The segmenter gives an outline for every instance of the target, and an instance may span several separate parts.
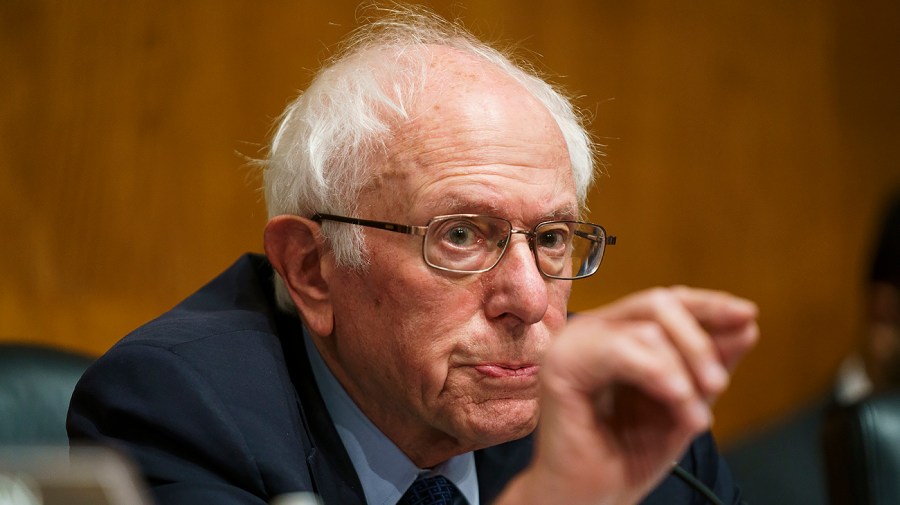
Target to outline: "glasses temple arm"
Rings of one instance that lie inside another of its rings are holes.
[[[578,236],[595,242],[599,242],[603,241],[607,245],[616,245],[616,236],[610,235],[605,236],[605,239],[602,238],[594,234],[587,233],[575,230],[574,234]]]
[[[374,228],[406,234],[415,235],[424,235],[427,227],[407,225],[403,225],[394,223],[368,220],[328,214],[320,213],[316,213],[311,218],[312,220],[320,223],[324,220],[334,221],[357,225]]]

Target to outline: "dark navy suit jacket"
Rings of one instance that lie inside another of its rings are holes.
[[[280,494],[301,491],[315,491],[326,504],[352,505],[365,503],[362,487],[325,408],[311,372],[305,352],[300,320],[277,310],[272,295],[273,270],[263,256],[245,255],[227,271],[170,311],[123,338],[86,372],[74,392],[66,425],[72,443],[88,441],[119,447],[137,462],[159,504],[263,504]],[[533,445],[529,437],[476,452],[475,460],[482,503],[491,503],[511,478],[529,463]],[[738,492],[709,435],[697,438],[680,464],[730,503],[738,503]],[[682,481],[670,476],[647,499],[644,504],[703,504],[707,502]]]

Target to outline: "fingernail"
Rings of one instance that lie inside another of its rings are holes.
[[[758,308],[757,304],[751,301],[747,300],[741,299],[739,304],[742,306],[742,310],[746,312],[754,314],[754,315],[758,313]]]
[[[704,381],[706,385],[711,391],[716,392],[720,391],[726,387],[729,380],[729,376],[723,367],[717,363],[711,363],[704,368]]]

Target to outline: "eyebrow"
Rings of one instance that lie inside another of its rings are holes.
[[[433,201],[426,203],[425,207],[437,213],[444,214],[467,213],[499,214],[499,208],[491,201],[480,200],[476,201],[466,199],[456,195],[450,194]]]
[[[483,214],[506,218],[500,208],[492,201],[481,200],[477,201],[468,200],[456,195],[450,194],[428,203],[424,206],[431,210],[434,215],[459,214]],[[539,216],[534,222],[539,222],[555,220],[574,220],[580,217],[577,206],[573,205],[558,208]]]

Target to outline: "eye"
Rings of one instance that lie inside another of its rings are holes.
[[[484,244],[486,231],[484,224],[473,220],[465,218],[450,219],[440,224],[435,231],[435,237],[446,247],[451,247],[458,250],[463,249],[471,249],[476,247],[480,247]]]
[[[476,234],[472,227],[461,224],[457,224],[448,229],[445,235],[445,240],[456,246],[462,247],[469,246],[476,242]]]
[[[535,238],[536,246],[545,251],[560,251],[566,249],[571,237],[568,227],[562,226],[539,231]]]

